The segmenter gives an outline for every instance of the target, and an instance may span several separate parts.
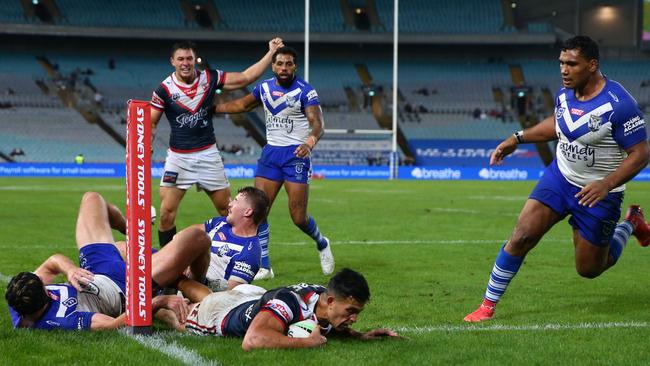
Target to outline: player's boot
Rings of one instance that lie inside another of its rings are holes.
[[[647,223],[644,217],[643,212],[639,205],[631,205],[628,210],[626,215],[625,220],[631,223],[634,229],[632,233],[637,239],[639,243],[642,247],[646,247],[650,245],[650,224]]]
[[[274,273],[272,269],[273,268],[267,268],[261,267],[258,271],[254,278],[254,280],[266,280],[273,279],[274,277]]]
[[[463,320],[467,322],[479,322],[492,319],[494,315],[495,310],[495,306],[491,306],[484,303],[482,303],[477,310],[465,316]]]
[[[324,240],[327,242],[327,246],[323,249],[319,251],[320,262],[323,274],[328,275],[333,273],[335,267],[335,263],[329,239],[324,236]]]

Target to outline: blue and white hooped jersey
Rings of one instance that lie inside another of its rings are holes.
[[[76,330],[85,330],[90,329],[92,316],[98,311],[81,311],[82,308],[88,308],[84,304],[80,304],[80,299],[75,288],[69,284],[58,284],[54,285],[47,285],[46,289],[50,295],[51,299],[48,308],[44,314],[31,328],[38,329],[51,330],[55,329]],[[13,308],[9,307],[11,317],[14,328],[18,327],[21,317]]]
[[[326,291],[325,287],[318,285],[302,283],[296,285],[278,288],[267,291],[259,300],[252,300],[241,304],[230,311],[222,323],[222,332],[224,336],[228,336],[243,337],[252,321],[259,312],[266,311],[279,320],[283,324],[285,334],[288,329],[289,325],[303,320],[310,319],[316,321],[315,309],[319,299],[320,295]],[[321,333],[326,334],[332,329],[331,324],[325,328],[321,327]]]
[[[261,257],[261,249],[258,237],[242,237],[235,235],[232,231],[232,226],[227,222],[226,217],[214,217],[204,223],[205,229],[212,241],[211,254],[211,262],[206,275],[210,284],[217,283],[219,288],[213,288],[213,291],[220,290],[226,290],[228,280],[235,277],[245,283],[251,283],[255,275],[259,269]]]
[[[628,154],[624,150],[647,139],[644,117],[635,100],[619,83],[606,78],[606,85],[598,95],[587,101],[580,101],[575,97],[573,89],[561,88],[557,95],[555,111],[556,131],[559,140],[556,151],[556,158],[560,171],[569,182],[581,188],[593,181],[600,180],[617,169]],[[625,185],[613,189],[612,192],[624,191]]]
[[[203,150],[215,144],[216,140],[212,120],[214,112],[214,101],[216,90],[222,88],[225,82],[226,73],[218,70],[197,71],[197,77],[192,85],[188,85],[178,79],[174,73],[165,79],[153,93],[151,103],[152,107],[165,112],[171,128],[169,144],[171,150],[183,153]]]
[[[304,109],[309,106],[320,106],[318,95],[311,85],[296,76],[290,87],[286,89],[277,83],[275,77],[263,81],[254,88],[252,95],[263,104],[265,112],[266,135],[268,144],[274,146],[287,146],[304,144],[311,131]]]

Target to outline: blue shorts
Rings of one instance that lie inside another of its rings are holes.
[[[543,175],[528,198],[537,200],[550,208],[563,218],[571,213],[569,223],[573,228],[578,230],[582,237],[594,245],[601,247],[605,247],[609,245],[619,218],[621,214],[621,207],[623,200],[623,192],[609,193],[607,197],[599,202],[593,207],[583,206],[578,203],[579,199],[574,197],[581,189],[566,180],[557,166],[557,162],[553,161],[545,170]]]
[[[79,251],[79,259],[80,267],[93,273],[107,276],[119,286],[122,292],[126,294],[126,264],[121,256],[119,251],[115,245],[108,243],[94,243],[82,247]]]
[[[311,161],[310,157],[302,158],[295,157],[294,151],[300,145],[284,146],[282,147],[266,145],[263,149],[260,159],[258,161],[256,176],[261,177],[275,181],[282,182],[286,181],[291,182],[309,184],[312,172]]]

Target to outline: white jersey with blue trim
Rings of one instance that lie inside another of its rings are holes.
[[[579,187],[583,187],[591,182],[600,180],[617,169],[627,156],[626,149],[647,139],[644,117],[635,100],[619,83],[605,78],[606,83],[602,91],[596,96],[586,101],[581,101],[576,98],[573,89],[563,88],[558,92],[555,109],[555,125],[558,138],[556,157],[560,171],[569,182]],[[625,185],[613,188],[612,192],[624,191]]]
[[[306,107],[314,105],[319,106],[320,102],[316,92],[310,84],[300,78],[296,77],[289,88],[285,88],[277,83],[275,77],[263,81],[254,88],[252,95],[263,104],[265,112],[265,119],[267,143],[273,146],[284,146],[299,145],[305,143],[311,131],[311,127],[304,111]]]
[[[226,217],[215,217],[205,222],[204,227],[212,242],[211,253],[211,261],[206,276],[208,282],[208,286],[214,291],[222,291],[227,289],[229,279],[236,279],[240,282],[245,283],[251,283],[255,275],[259,269],[261,257],[261,249],[258,237],[242,237],[235,235],[232,231],[232,227],[227,221]]]

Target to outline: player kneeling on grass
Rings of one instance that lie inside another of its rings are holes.
[[[116,328],[124,324],[125,292],[126,265],[114,241],[111,229],[125,232],[126,224],[123,214],[114,205],[108,204],[99,193],[88,192],[83,195],[76,226],[76,240],[79,253],[80,268],[76,266],[70,259],[60,254],[53,255],[33,272],[21,272],[9,282],[5,296],[8,303],[14,328],[63,329],[75,330],[86,329],[96,330]],[[210,260],[210,240],[206,233],[196,228],[188,228],[178,233],[170,243],[152,256],[152,279],[155,287],[171,285],[176,282],[185,269],[189,267],[192,278],[202,282]],[[188,308],[186,302],[180,296],[156,296],[152,302],[153,311],[166,308],[182,321],[186,319]],[[68,283],[52,284],[58,274],[66,274]]]
[[[184,327],[186,331],[195,334],[220,336],[243,337],[242,348],[247,351],[260,348],[306,348],[320,346],[327,342],[325,335],[338,335],[349,336],[367,340],[378,339],[385,336],[394,337],[398,336],[394,331],[387,329],[377,329],[364,333],[353,330],[350,326],[357,321],[359,313],[363,310],[370,297],[369,287],[365,279],[361,274],[349,269],[343,269],[331,278],[327,287],[310,284],[301,284],[273,289],[268,291],[258,286],[243,284],[231,290],[212,294],[208,288],[190,280],[181,280],[177,286],[192,301],[198,302],[192,305]],[[287,335],[290,325],[312,318],[318,324],[307,338],[293,338]]]
[[[250,186],[239,189],[238,194],[229,203],[227,216],[215,217],[202,224],[193,225],[192,227],[206,232],[211,240],[211,260],[206,276],[206,284],[213,292],[228,290],[238,285],[252,282],[260,267],[261,255],[261,249],[258,237],[258,227],[266,218],[270,205],[268,197],[262,190]]]

